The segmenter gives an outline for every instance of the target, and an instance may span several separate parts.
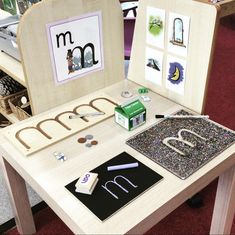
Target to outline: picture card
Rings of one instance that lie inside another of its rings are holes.
[[[168,51],[178,55],[181,56],[187,56],[188,44],[189,39],[190,21],[190,17],[174,13],[169,13],[168,35]]]
[[[98,173],[99,180],[91,196],[75,192],[76,187],[75,186],[78,179],[77,179],[65,186],[75,197],[79,200],[93,213],[102,221],[106,219],[139,196],[152,186],[163,178],[163,177],[143,164],[133,157],[126,152],[123,152],[118,155],[94,169],[89,172]],[[138,162],[138,167],[128,169],[124,169],[112,171],[108,171],[107,167],[118,165],[133,163]]]
[[[2,2],[2,4],[1,3],[0,5],[2,5],[3,9],[3,10],[8,12],[13,15],[16,15],[17,13],[17,11],[16,0],[1,0]]]
[[[147,7],[147,11],[146,28],[146,38],[147,44],[149,44],[153,46],[158,47],[163,49],[164,48],[164,44],[165,26],[165,10],[152,7]]]
[[[47,24],[47,33],[52,66],[54,75],[55,82],[57,85],[66,82],[79,78],[93,72],[98,71],[103,69],[103,55],[102,22],[102,17],[101,12],[94,12],[94,13],[82,15],[82,16],[71,18],[57,22]]]
[[[163,67],[163,52],[160,51],[155,49],[149,48],[151,47],[146,47],[146,51],[145,68],[145,79],[157,85],[162,85]]]
[[[184,95],[185,84],[186,76],[185,78],[186,72],[186,60],[185,60],[175,57],[169,55],[167,58],[167,71],[166,76],[167,74],[166,81],[166,88],[178,94],[183,95]]]

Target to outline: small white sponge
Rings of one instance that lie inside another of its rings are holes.
[[[79,193],[89,194],[93,194],[92,193],[98,181],[98,174],[96,173],[86,172],[80,177],[75,186],[76,187],[75,191]]]

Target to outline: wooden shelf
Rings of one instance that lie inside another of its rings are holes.
[[[218,5],[220,9],[219,17],[221,18],[229,15],[235,14],[235,1],[233,0],[222,0],[222,1],[215,3],[214,3],[217,7]],[[195,1],[203,2],[209,4],[213,4],[212,2],[211,2],[207,0],[197,0]]]
[[[21,84],[26,87],[26,84],[24,76],[23,69],[21,63],[12,57],[1,51],[0,52],[0,69],[10,76],[15,80]],[[0,113],[12,123],[14,123],[19,122],[19,121],[15,115],[13,113],[9,114],[7,114],[0,106]],[[0,9],[0,19],[5,17],[10,16],[10,14]]]
[[[3,18],[10,16],[11,14],[1,9],[0,10],[0,19]]]
[[[9,114],[7,114],[0,106],[0,113],[12,123],[15,123],[19,122],[19,121],[15,115],[13,113]]]
[[[0,70],[4,71],[6,73],[10,76],[15,80],[27,88],[24,75],[22,65],[21,63],[12,57],[3,52],[0,52]]]
[[[220,17],[224,17],[230,15],[235,14],[235,1],[233,0],[225,0],[217,3],[221,8],[221,10]]]
[[[21,84],[26,87],[26,84],[24,76],[23,69],[21,63],[12,57],[1,51],[0,52],[0,70],[4,71],[6,73]],[[0,19],[5,17],[10,16],[10,14],[0,9]]]

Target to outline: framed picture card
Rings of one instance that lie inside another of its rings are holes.
[[[145,79],[157,85],[162,85],[163,63],[163,52],[159,51],[160,50],[153,49],[149,47],[146,47],[146,52],[145,71]]]
[[[183,96],[185,91],[185,84],[186,64],[186,60],[185,60],[175,57],[169,55],[167,58],[167,71],[166,76],[167,74],[166,83],[166,88],[174,92]]]
[[[101,12],[95,12],[90,14],[86,14],[81,16],[47,24],[47,30],[48,40],[55,82],[58,85],[69,81],[75,79],[77,79],[87,74],[103,69],[103,52],[102,27]]]
[[[187,56],[188,44],[189,37],[190,21],[190,17],[174,13],[169,13],[169,17],[168,36],[168,51],[178,55],[186,57]]]
[[[164,44],[165,24],[165,10],[160,9],[152,7],[147,7],[147,11],[146,16],[147,14],[146,25],[146,36],[147,44],[157,47],[164,49]]]

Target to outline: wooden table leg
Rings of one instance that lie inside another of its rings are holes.
[[[232,167],[222,175],[219,178],[219,179],[216,196],[215,203],[212,220],[210,232],[210,234],[230,234],[234,216],[235,208],[235,167]]]
[[[3,170],[5,170],[4,174],[8,185],[10,196],[12,203],[12,207],[14,211],[15,215],[15,219],[18,231],[21,234],[34,234],[36,231],[32,213],[26,188],[25,182],[23,178],[19,175],[9,163],[3,158]]]

